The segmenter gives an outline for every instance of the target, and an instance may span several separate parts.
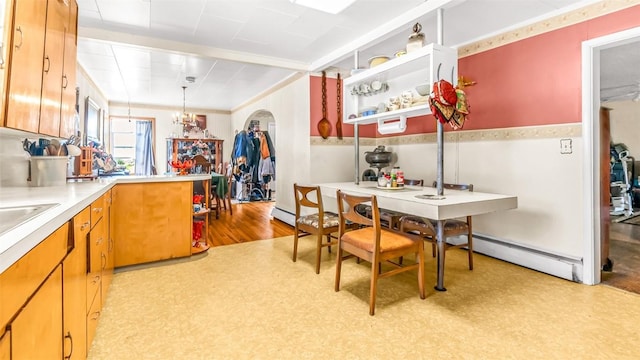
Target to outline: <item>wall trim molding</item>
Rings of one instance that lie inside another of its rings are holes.
[[[631,7],[640,4],[639,0],[604,0],[586,6],[567,13],[562,14],[524,26],[462,46],[458,47],[458,57],[462,58],[493,49],[505,45],[538,35],[583,22]]]
[[[578,138],[582,136],[582,123],[573,123],[571,124],[565,124],[521,127],[480,130],[464,130],[444,132],[445,142],[501,141],[565,138]],[[366,146],[389,145],[398,145],[428,143],[436,143],[436,133],[427,133],[425,134],[417,134],[380,138],[360,138],[360,145]],[[311,146],[340,145],[354,145],[354,137],[345,137],[341,140],[334,138],[323,139],[318,136],[311,136]]]

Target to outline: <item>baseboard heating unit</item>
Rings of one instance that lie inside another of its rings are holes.
[[[542,272],[548,274],[561,278],[577,282],[582,282],[583,274],[583,266],[582,259],[565,255],[553,253],[544,250],[538,249],[485,235],[474,233],[474,251],[482,254]]]

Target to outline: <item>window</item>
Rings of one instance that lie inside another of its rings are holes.
[[[151,122],[153,128],[155,124],[154,119],[144,118],[139,118],[117,117],[110,117],[110,151],[119,168],[128,174],[135,174],[136,170],[135,166],[136,162],[136,123],[139,121]]]

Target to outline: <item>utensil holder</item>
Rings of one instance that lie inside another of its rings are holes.
[[[61,186],[66,184],[68,160],[68,156],[32,156],[29,161],[29,177],[27,180],[30,186],[38,187],[49,186]]]

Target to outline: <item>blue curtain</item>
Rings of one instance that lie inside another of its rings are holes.
[[[149,121],[136,121],[136,143],[135,166],[135,175],[156,175],[155,162],[153,150],[152,127],[152,123]]]

